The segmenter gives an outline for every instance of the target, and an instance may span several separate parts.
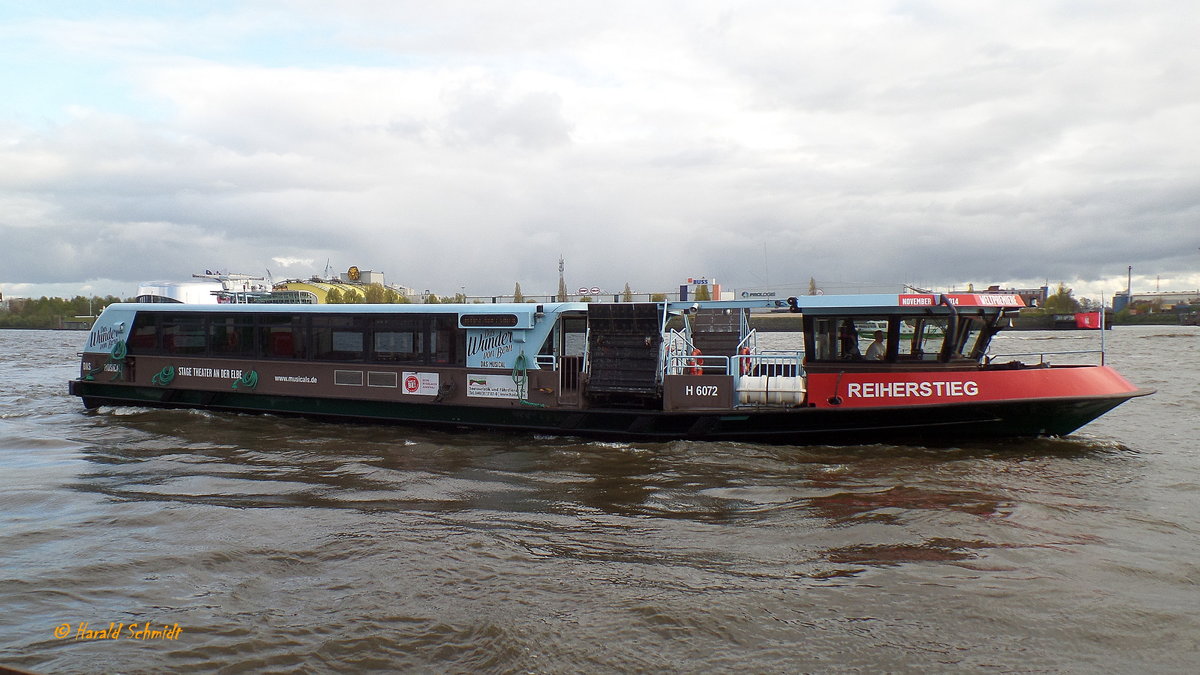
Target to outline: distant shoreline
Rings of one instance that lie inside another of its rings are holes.
[[[804,329],[801,315],[786,313],[764,313],[758,314],[752,313],[749,318],[750,327],[761,332],[800,332]],[[1145,315],[1134,321],[1113,321],[1111,326],[1156,325],[1195,325],[1193,324],[1181,324],[1175,314],[1165,314]],[[71,332],[87,332],[88,328],[17,326],[0,326],[0,330],[49,330]],[[1022,328],[1010,328],[1009,330],[1022,330]],[[1055,330],[1048,327],[1043,330]]]
[[[0,330],[45,330],[52,331],[75,332],[88,332],[91,328],[70,328],[48,327],[20,326],[0,326]]]

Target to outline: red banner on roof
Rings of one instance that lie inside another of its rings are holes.
[[[968,294],[952,294],[944,294],[952,303],[962,306],[991,307],[1025,307],[1026,305],[1020,295],[1004,293]]]
[[[985,294],[965,294],[952,293],[942,295],[955,305],[977,307],[1026,307],[1026,305],[1020,295],[1014,294],[989,293]],[[899,294],[898,299],[899,306],[911,307],[932,306],[938,304],[937,296],[932,294]]]
[[[902,294],[898,296],[898,304],[901,306],[934,306],[936,302],[935,296],[931,294]]]

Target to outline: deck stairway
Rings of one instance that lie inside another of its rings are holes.
[[[710,356],[732,356],[736,354],[741,338],[743,309],[700,309],[691,315],[692,343],[702,354]]]
[[[661,342],[659,307],[657,303],[595,303],[588,307],[588,350],[590,365],[587,392],[589,399],[596,401],[626,401],[631,398],[655,398],[660,396],[659,361]]]

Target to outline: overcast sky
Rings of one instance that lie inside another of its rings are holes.
[[[741,2],[618,0],[595,2],[339,0],[78,3],[43,0],[0,4],[0,289],[6,296],[134,294],[139,281],[186,278],[208,269],[296,278],[356,266],[384,272],[388,282],[450,294],[547,293],[557,289],[559,255],[566,259],[567,285],[664,292],[695,276],[715,277],[728,289],[806,287],[811,276],[833,291],[909,284],[945,289],[1066,282],[1084,296],[1122,289],[1131,264],[1135,291],[1200,288],[1200,11],[1188,0]]]

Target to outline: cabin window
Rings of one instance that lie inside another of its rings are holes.
[[[364,356],[366,328],[366,318],[361,316],[337,315],[314,315],[312,319],[311,327],[312,345],[312,356],[314,360],[342,361],[354,361],[363,360]]]
[[[142,312],[135,317],[134,324],[126,343],[130,354],[154,354],[160,351],[158,344],[158,314]]]
[[[552,330],[550,331],[542,345],[537,352],[539,356],[555,356],[555,346],[559,337],[561,327],[556,323]]]
[[[307,359],[329,361],[372,361],[419,364],[461,364],[465,354],[464,330],[459,328],[455,314],[437,314],[370,316],[272,313],[246,314],[235,313],[187,314],[141,312],[135,318],[128,342],[131,353],[210,356],[232,358]]]
[[[562,350],[561,355],[565,357],[583,357],[587,342],[587,317],[563,317],[561,321],[562,327]]]
[[[464,351],[458,348],[459,335],[465,335],[465,331],[459,330],[455,315],[435,315],[432,319],[432,323],[430,335],[430,354],[432,362],[438,364],[452,364],[458,362],[458,355]]]
[[[260,352],[264,358],[301,359],[306,357],[305,348],[306,343],[302,317],[287,315],[265,314],[258,317],[258,328]]]
[[[218,315],[210,318],[209,330],[211,349],[214,356],[252,357],[255,353],[253,317],[249,315]]]
[[[161,324],[162,348],[165,353],[179,355],[204,355],[207,351],[207,334],[204,317],[193,315],[163,315]]]
[[[415,362],[422,362],[424,350],[424,317],[414,316],[408,317],[393,316],[389,317],[376,317],[373,322],[373,342],[372,359],[376,361]]]

